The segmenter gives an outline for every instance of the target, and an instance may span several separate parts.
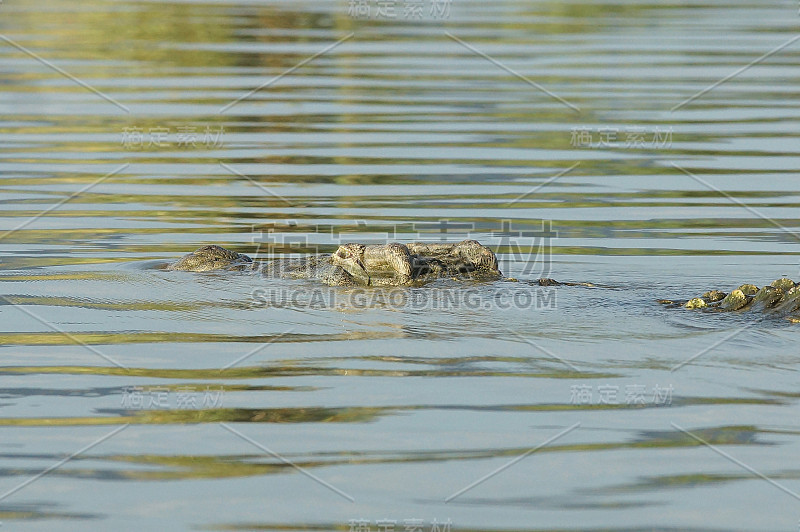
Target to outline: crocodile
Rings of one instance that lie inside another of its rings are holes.
[[[760,288],[753,284],[743,284],[728,293],[718,290],[710,290],[697,297],[687,300],[677,301],[667,299],[657,300],[661,303],[673,308],[680,307],[700,311],[713,312],[756,311],[769,315],[784,317],[794,323],[800,323],[800,283],[796,283],[792,280],[784,277],[774,281],[769,285]]]
[[[497,258],[492,250],[474,240],[465,240],[454,244],[413,242],[406,244],[396,243],[369,245],[354,243],[342,244],[333,254],[321,254],[300,258],[275,259],[257,263],[248,256],[216,245],[204,246],[168,265],[166,269],[199,272],[221,270],[253,270],[259,268],[266,277],[316,280],[331,286],[416,286],[439,278],[518,281],[513,278],[503,276],[498,266]],[[786,278],[781,278],[762,288],[752,284],[744,284],[728,293],[718,290],[711,290],[689,300],[661,299],[657,301],[672,308],[680,308],[709,312],[759,311],[767,315],[784,317],[795,323],[800,323],[800,284]],[[561,282],[548,278],[542,278],[528,283],[543,286],[557,286],[561,285],[595,287],[593,283],[577,282]]]
[[[502,279],[496,256],[492,250],[474,240],[465,240],[454,244],[438,243],[394,243],[375,245],[352,243],[342,244],[333,254],[319,254],[301,258],[274,259],[258,263],[248,256],[216,245],[203,246],[167,266],[168,270],[203,272],[219,270],[247,270],[260,269],[265,276],[317,280],[330,286],[392,286],[415,285],[441,278],[476,279]]]

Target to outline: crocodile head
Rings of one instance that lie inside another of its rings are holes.
[[[176,270],[200,272],[217,270],[244,269],[249,268],[253,266],[253,261],[249,256],[232,251],[216,245],[208,245],[200,248],[195,251],[184,256],[181,259],[167,267],[168,270]]]
[[[333,264],[339,266],[345,270],[361,283],[369,285],[371,281],[370,276],[364,263],[364,255],[366,250],[366,246],[362,244],[352,243],[348,243],[340,246],[332,256],[332,260]]]

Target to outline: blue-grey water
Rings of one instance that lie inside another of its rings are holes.
[[[687,530],[795,531],[800,521],[799,324],[753,313],[711,313],[664,307],[657,299],[689,299],[707,290],[800,276],[800,20],[796,1],[395,1],[4,0],[0,7],[0,516],[3,530],[343,530],[363,532]],[[440,281],[421,288],[324,289],[310,281],[269,279],[247,272],[194,273],[165,271],[164,264],[208,242],[264,259],[330,252],[344,241],[451,241],[474,238],[494,248],[508,280],[489,282]],[[541,276],[596,285],[541,288],[530,282]]]

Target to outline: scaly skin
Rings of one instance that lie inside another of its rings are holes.
[[[754,311],[786,318],[793,322],[800,322],[800,285],[788,278],[781,278],[760,289],[756,286],[751,284],[744,284],[727,294],[718,290],[713,290],[705,293],[701,296],[685,302],[666,300],[660,300],[661,303],[676,307],[680,306],[690,309],[702,309],[706,311],[724,312],[743,311]]]
[[[330,286],[388,286],[417,285],[443,277],[490,279],[502,278],[494,252],[473,240],[466,240],[456,244],[426,243],[367,245],[352,243],[343,245],[333,254],[323,254],[297,259],[279,259],[265,262],[261,267],[265,276],[317,280]],[[687,301],[659,300],[663,304],[697,310],[717,312],[752,311],[786,318],[795,323],[800,322],[800,284],[783,277],[760,289],[753,284],[744,284],[728,293],[712,290]],[[166,269],[199,272],[218,270],[236,270],[253,269],[257,266],[250,257],[212,244],[200,248],[170,265]],[[594,286],[589,283],[561,283],[552,279],[540,279],[534,282],[542,286],[568,285]]]
[[[321,254],[308,257],[293,259],[279,259],[268,261],[263,264],[263,274],[267,277],[274,277],[317,280],[331,286],[357,286],[361,283],[343,268],[334,264],[331,254]]]
[[[167,267],[168,270],[175,270],[201,272],[205,271],[220,270],[243,269],[252,267],[252,259],[245,255],[214,245],[207,245],[183,257],[176,262]]]
[[[396,243],[382,245],[344,244],[333,254],[323,254],[300,259],[278,259],[263,263],[264,274],[271,277],[315,279],[332,286],[396,286],[418,284],[444,277],[501,278],[496,257],[490,249],[473,240],[466,240],[455,244],[430,244],[414,243],[407,245]],[[171,270],[192,271],[204,271],[254,268],[255,264],[249,257],[217,246],[205,246],[185,256],[167,268]]]

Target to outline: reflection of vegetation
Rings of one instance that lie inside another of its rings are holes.
[[[198,423],[234,422],[261,423],[343,423],[372,421],[377,416],[389,412],[391,408],[359,407],[333,408],[309,408],[254,409],[234,408],[170,410],[150,410],[128,411],[123,416],[126,422],[137,424],[175,424]]]
[[[598,373],[587,371],[576,371],[558,370],[531,372],[442,369],[420,370],[395,370],[344,368],[334,368],[308,365],[300,366],[284,361],[282,365],[268,366],[234,367],[226,369],[167,369],[145,368],[122,368],[110,366],[10,366],[0,367],[0,374],[64,374],[109,375],[166,379],[242,379],[312,375],[317,376],[382,377],[462,377],[488,376],[570,379],[614,378],[620,376],[612,373]]]
[[[0,344],[13,345],[75,345],[77,340],[84,344],[93,345],[135,344],[142,343],[197,343],[204,344],[218,342],[247,343],[292,343],[329,342],[353,340],[399,338],[401,334],[394,332],[366,331],[353,331],[339,334],[289,334],[238,336],[219,334],[160,332],[117,333],[113,332],[71,332],[69,337],[59,332],[20,333],[0,333]]]
[[[139,386],[134,388],[117,386],[72,389],[27,387],[21,388],[0,388],[0,398],[28,398],[36,396],[63,397],[82,397],[87,398],[111,396],[135,392],[142,394],[169,392],[180,393],[188,393],[199,392],[209,387],[208,383],[181,382],[177,383]],[[279,386],[214,383],[214,391],[223,393],[234,392],[266,391],[279,392],[302,392],[319,390],[311,386]]]
[[[26,40],[26,45],[32,47],[47,47],[50,59],[68,58],[72,59],[105,60],[109,66],[108,76],[118,76],[116,69],[126,66],[128,75],[148,76],[153,74],[147,69],[135,70],[135,64],[160,63],[166,65],[181,64],[185,66],[222,66],[231,64],[229,55],[204,53],[200,50],[177,50],[162,45],[169,42],[204,43],[232,40],[233,25],[219,24],[217,9],[210,5],[186,4],[178,2],[140,3],[128,9],[109,9],[109,3],[96,1],[82,2],[81,9],[70,9],[67,23],[64,10],[54,9],[19,10],[14,13],[13,22],[17,27],[37,28],[43,36]],[[95,71],[102,68],[99,62],[94,64]]]
[[[660,489],[680,489],[718,485],[735,481],[750,480],[758,477],[744,472],[740,473],[723,473],[713,474],[705,473],[673,475],[666,475],[646,477],[639,482],[603,488],[604,493],[640,493]],[[769,472],[769,478],[773,480],[784,479],[800,479],[800,471],[796,470],[786,471]]]
[[[96,470],[73,468],[56,470],[50,474],[79,478],[111,478],[148,480],[239,477],[294,472],[284,460],[289,460],[298,466],[306,469],[330,466],[459,461],[525,456],[531,453],[531,447],[517,447],[513,448],[400,451],[350,451],[298,453],[290,450],[281,453],[283,461],[264,453],[255,454],[214,456],[202,455],[150,455],[146,454],[124,455],[78,456],[74,460],[77,464],[84,460],[120,462],[142,465],[161,466],[161,470],[143,470],[139,467],[129,470],[121,470],[117,467],[107,470]],[[703,446],[699,442],[679,431],[672,433],[654,433],[638,441],[624,442],[553,444],[538,449],[536,453],[562,453],[615,451],[625,449],[678,448]],[[754,440],[759,429],[744,427],[718,427],[692,431],[714,445],[740,444],[765,445]],[[674,482],[687,482],[688,478],[676,476]],[[330,413],[315,412],[314,416],[327,417]],[[783,473],[788,478],[796,478],[797,473]],[[722,481],[738,478],[723,476]],[[628,487],[619,487],[623,492]],[[713,475],[705,480],[713,480]],[[749,432],[750,437],[742,436]]]
[[[236,408],[157,410],[111,410],[99,409],[98,413],[119,413],[114,417],[34,418],[0,418],[0,426],[36,426],[117,425],[122,423],[139,424],[185,424],[231,422],[266,423],[346,423],[371,421],[377,416],[392,413],[392,407],[378,408],[369,407],[315,408],[303,408],[252,409]]]
[[[50,509],[51,505],[43,504],[9,504],[5,503],[0,508],[0,520],[26,520],[28,521],[42,519],[72,520],[81,519],[98,519],[102,515],[85,513],[61,512],[56,510]]]
[[[691,432],[697,437],[711,444],[751,444],[756,443],[756,437],[760,430],[754,426],[724,426],[724,427],[701,429],[693,429]],[[696,445],[704,445],[682,431],[646,431],[642,433],[641,442],[653,441],[668,441],[683,442],[687,443],[692,442]]]
[[[343,423],[372,421],[378,417],[411,411],[428,410],[476,411],[487,412],[573,412],[673,408],[677,406],[693,406],[703,404],[783,404],[769,399],[690,398],[684,397],[669,406],[654,404],[629,404],[619,403],[597,404],[548,403],[538,404],[464,405],[401,405],[397,406],[325,408],[321,407],[296,408],[260,409],[231,408],[139,410],[99,409],[98,413],[116,415],[103,417],[6,418],[0,418],[0,426],[76,426],[129,424],[185,424],[230,422],[253,423]],[[753,429],[728,428],[713,432],[696,434],[707,441],[718,443],[753,443],[742,438],[754,436]],[[686,438],[696,443],[697,441],[682,433],[652,433],[644,442],[653,440],[667,442],[677,439],[679,444]]]

